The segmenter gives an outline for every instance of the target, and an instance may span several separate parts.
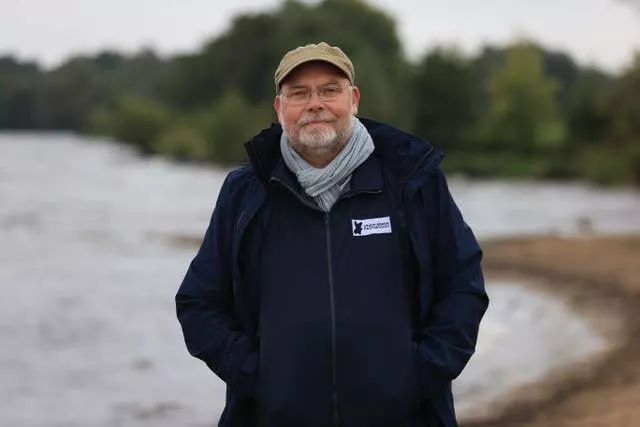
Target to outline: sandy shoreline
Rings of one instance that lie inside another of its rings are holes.
[[[624,237],[592,237],[574,238],[540,237],[484,242],[485,256],[484,266],[488,278],[521,278],[532,285],[553,293],[565,300],[613,343],[610,351],[578,364],[553,372],[536,383],[510,393],[509,402],[490,408],[478,415],[478,419],[462,423],[464,427],[488,427],[619,426],[623,427],[640,425],[640,236]]]

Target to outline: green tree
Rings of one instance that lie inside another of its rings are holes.
[[[619,81],[619,85],[614,97],[612,141],[615,143],[615,149],[618,158],[626,160],[629,164],[630,172],[636,183],[640,184],[640,51],[635,54],[633,62],[623,74]]]
[[[208,106],[213,100],[221,97],[226,90],[237,90],[247,99],[253,102],[258,102],[274,95],[272,70],[277,66],[279,58],[274,38],[278,25],[278,18],[272,14],[262,13],[253,15],[245,15],[235,18],[228,32],[208,42],[199,52],[177,58],[175,67],[171,71],[165,90],[165,99],[182,109],[196,109]]]
[[[37,65],[33,63],[23,63],[11,57],[0,57],[0,129],[36,129],[42,127],[41,107],[39,89],[43,74]]]
[[[0,57],[0,129],[60,129],[82,131],[93,130],[95,111],[105,107],[112,111],[123,96],[134,96],[158,101],[172,63],[158,58],[151,50],[144,50],[131,56],[125,56],[112,51],[105,51],[92,56],[78,56],[71,58],[55,69],[45,72],[35,63],[21,62],[9,56]]]
[[[560,112],[566,117],[570,108],[571,94],[573,87],[577,82],[580,76],[580,70],[571,57],[564,53],[547,50],[539,46],[537,47],[542,57],[544,74],[554,79],[557,83],[556,98]]]
[[[452,50],[437,49],[424,57],[417,68],[413,88],[413,94],[415,101],[415,132],[442,148],[453,150],[461,150],[468,148],[476,121],[475,88],[475,80],[470,61],[466,60],[457,52]]]
[[[508,50],[504,64],[493,73],[489,79],[487,90],[490,104],[481,124],[481,133],[484,144],[490,147],[517,151],[522,153],[551,152],[561,148],[566,138],[566,129],[558,110],[556,99],[558,84],[556,80],[544,74],[542,57],[538,49],[528,43],[522,42],[513,46]]]
[[[611,133],[612,119],[613,95],[615,86],[612,78],[596,69],[587,69],[582,71],[577,81],[572,87],[569,101],[568,122],[573,147],[598,145],[604,143]]]
[[[92,111],[105,100],[108,94],[106,86],[88,59],[84,58],[75,58],[65,63],[45,76],[41,89],[45,127],[52,129],[62,129],[81,130],[86,128]]]
[[[127,97],[120,100],[116,109],[107,112],[103,110],[98,116],[102,127],[117,140],[131,144],[144,153],[150,153],[154,151],[154,144],[164,130],[171,122],[171,112],[165,107],[152,101],[141,98]]]
[[[252,105],[237,91],[229,91],[222,96],[212,108],[200,110],[197,115],[194,124],[201,132],[208,144],[207,150],[209,158],[217,163],[228,165],[237,165],[246,159],[246,151],[243,144],[261,129],[268,125],[271,117],[271,108],[266,106],[258,106]]]
[[[616,141],[626,142],[636,138],[640,138],[640,52],[638,52],[633,62],[623,74],[619,80],[613,103],[614,119],[613,136]]]
[[[153,151],[179,161],[205,162],[211,160],[210,148],[202,134],[195,128],[185,123],[177,123],[163,131],[159,135],[153,145]]]

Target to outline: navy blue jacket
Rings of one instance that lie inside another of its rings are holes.
[[[187,272],[176,296],[177,313],[189,352],[206,363],[227,385],[226,405],[218,426],[225,427],[343,426],[348,427],[457,426],[450,387],[474,352],[480,322],[488,304],[481,267],[482,251],[451,196],[439,165],[443,154],[418,138],[381,123],[361,119],[374,139],[375,153],[353,173],[349,192],[343,194],[330,213],[321,212],[304,193],[283,163],[279,149],[280,125],[273,125],[245,144],[251,163],[230,173],[222,187],[204,241]],[[362,235],[368,219],[384,218],[377,233]]]

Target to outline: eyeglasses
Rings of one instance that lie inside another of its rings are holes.
[[[352,85],[326,84],[328,85],[319,86],[316,90],[319,99],[326,102],[332,101],[340,97],[344,93],[345,89]],[[298,87],[286,92],[282,92],[282,93],[292,105],[300,105],[308,103],[311,99],[313,91],[308,87]]]

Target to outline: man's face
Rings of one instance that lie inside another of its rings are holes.
[[[294,149],[321,152],[339,151],[350,138],[352,130],[352,118],[357,112],[360,95],[358,89],[349,85],[349,81],[339,69],[327,63],[321,62],[310,62],[297,67],[292,73],[287,76],[281,87],[280,94],[275,97],[274,106],[283,129]],[[300,94],[310,91],[310,99],[301,99]],[[339,94],[335,95],[334,90],[340,90]]]

